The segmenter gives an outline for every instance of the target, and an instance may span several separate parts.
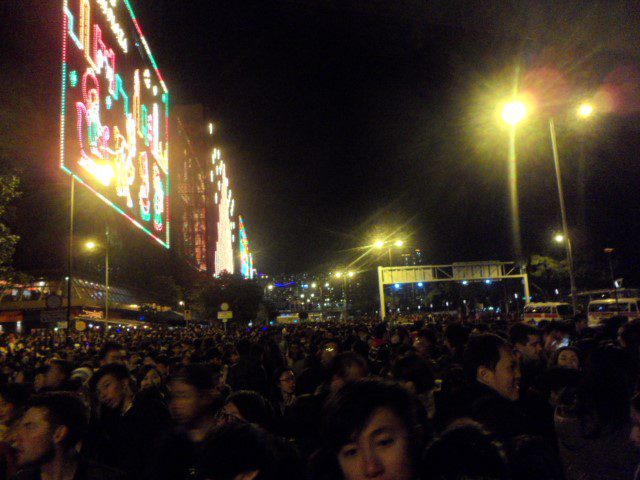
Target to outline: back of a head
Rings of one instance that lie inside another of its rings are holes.
[[[423,394],[433,389],[435,385],[435,377],[432,369],[428,362],[422,357],[416,354],[410,353],[398,359],[391,369],[391,373],[394,380],[400,382],[412,382],[415,388],[416,394]]]
[[[257,425],[267,430],[272,427],[273,417],[273,410],[271,404],[258,392],[246,390],[242,390],[233,393],[227,398],[226,403],[234,404],[242,416],[247,422]]]
[[[368,372],[368,366],[366,360],[360,355],[354,352],[344,352],[337,355],[331,362],[329,366],[329,373],[330,377],[336,376],[346,381],[350,376],[354,369],[360,369],[362,373],[366,376]]]
[[[467,382],[472,383],[476,381],[478,367],[483,366],[494,370],[500,359],[502,348],[508,347],[508,343],[504,339],[497,335],[489,333],[485,333],[477,335],[471,336],[464,353],[464,371]]]
[[[68,433],[64,440],[63,444],[69,448],[73,447],[84,438],[88,428],[88,410],[80,398],[76,395],[65,392],[53,392],[32,396],[27,405],[27,408],[36,408],[46,410],[46,415],[52,425],[56,426],[65,426]]]
[[[250,355],[251,351],[251,343],[249,340],[243,339],[239,341],[238,342],[236,348],[237,351],[240,357],[247,357]]]
[[[267,436],[264,431],[250,424],[244,423],[230,423],[215,431],[205,443],[202,453],[199,468],[200,478],[210,480],[234,480],[238,475],[250,473],[257,470],[262,471],[271,467],[272,460],[268,446]]]
[[[24,409],[28,402],[31,390],[30,386],[25,384],[8,384],[6,385],[0,386],[0,397],[7,403],[12,404],[20,413]]]
[[[467,328],[463,324],[456,322],[448,325],[445,330],[444,337],[449,343],[453,348],[458,349],[463,348],[468,341],[469,335]]]
[[[469,479],[500,480],[509,478],[509,472],[506,457],[500,445],[477,423],[471,420],[465,419],[455,422],[435,441],[426,450],[421,463],[421,480],[458,480]]]
[[[116,342],[111,341],[107,341],[100,350],[99,357],[102,360],[104,360],[108,353],[112,351],[119,351],[123,350],[123,346],[120,344]]]
[[[600,422],[605,424],[618,425],[624,424],[628,418],[629,403],[633,393],[637,377],[638,367],[632,356],[621,348],[610,345],[603,345],[596,348],[591,354],[586,362],[582,377],[583,381],[578,391],[583,405],[593,410]]]
[[[514,345],[517,343],[524,345],[528,344],[529,338],[528,340],[529,335],[538,335],[539,333],[537,329],[532,326],[522,323],[515,323],[509,330],[509,336],[510,342]]]
[[[213,379],[213,370],[209,364],[193,363],[183,367],[177,372],[171,376],[171,381],[180,381],[193,386],[199,391],[203,392],[204,391],[213,390],[214,386]]]

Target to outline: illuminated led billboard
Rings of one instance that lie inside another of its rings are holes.
[[[214,275],[218,276],[224,272],[234,273],[234,258],[233,245],[235,241],[235,223],[233,219],[235,204],[226,171],[226,164],[221,158],[220,150],[214,149],[212,156],[212,169],[210,172],[210,180],[213,184],[214,192],[214,201],[217,211],[217,218],[215,246],[214,269]]]
[[[60,158],[62,169],[73,176],[105,202],[165,247],[169,249],[169,185],[168,132],[169,102],[168,91],[131,7],[129,0],[63,0],[62,89]]]
[[[253,279],[253,259],[249,244],[247,232],[242,216],[238,215],[238,222],[240,262],[241,274],[246,278]]]

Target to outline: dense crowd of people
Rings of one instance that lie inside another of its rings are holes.
[[[386,322],[370,320],[220,330],[212,327],[129,329],[103,335],[98,331],[66,333],[40,330],[23,335],[12,334],[0,336],[0,477],[20,479],[165,479],[180,480],[347,479],[436,480],[465,479],[561,480],[636,479],[640,438],[640,397],[635,396],[640,356],[640,323],[615,318],[599,329],[589,328],[581,317],[569,323],[523,324],[503,320],[423,316]]]

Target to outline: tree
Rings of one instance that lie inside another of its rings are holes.
[[[11,265],[16,245],[19,240],[19,236],[11,233],[10,229],[6,224],[10,203],[20,195],[19,188],[19,178],[14,174],[0,174],[0,276],[4,278],[12,274]]]
[[[568,272],[568,265],[566,260],[558,260],[552,257],[535,254],[531,256],[527,270],[532,279],[532,281],[540,290],[544,295],[547,300],[553,298],[551,292],[567,284]]]
[[[234,319],[247,322],[256,318],[263,293],[262,288],[253,280],[248,280],[240,275],[224,273],[220,277],[212,279],[191,294],[190,306],[201,312],[203,317],[207,319],[217,319],[217,314],[222,303],[228,303]]]

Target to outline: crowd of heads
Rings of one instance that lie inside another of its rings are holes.
[[[221,330],[207,326],[121,330],[117,333],[33,331],[23,335],[10,334],[0,337],[0,478],[118,478],[226,480],[295,479],[540,479],[634,479],[637,466],[636,447],[640,445],[640,396],[636,394],[640,356],[640,323],[616,319],[599,329],[590,329],[580,317],[571,322],[530,324],[500,320],[427,315],[384,322],[367,319],[338,322]]]

